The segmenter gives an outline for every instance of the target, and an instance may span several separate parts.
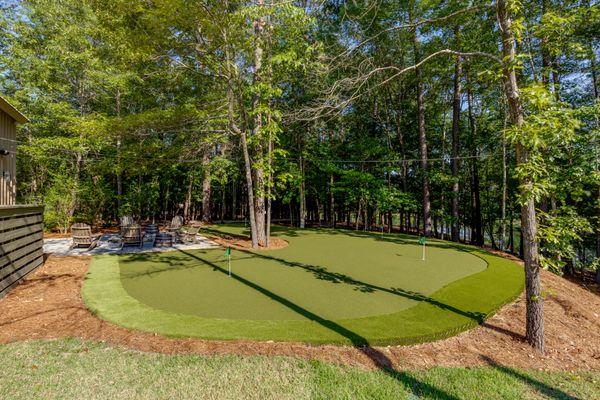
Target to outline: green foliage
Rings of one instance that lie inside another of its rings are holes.
[[[62,233],[66,233],[70,225],[73,221],[73,215],[72,213],[76,199],[76,186],[74,181],[65,176],[59,176],[50,187],[45,198],[45,210],[44,221],[46,229],[57,229]]]
[[[506,130],[506,137],[514,145],[520,145],[526,155],[515,170],[516,177],[522,182],[530,182],[521,186],[521,202],[532,197],[537,201],[550,194],[555,188],[549,173],[552,169],[553,156],[574,142],[576,129],[580,127],[580,122],[576,117],[576,111],[562,103],[556,102],[554,97],[547,89],[540,85],[534,85],[523,89],[524,107],[526,111],[526,118],[521,128],[516,125]]]
[[[382,185],[375,193],[375,203],[378,209],[382,212],[396,212],[401,209],[412,211],[417,210],[417,203],[411,194],[403,192],[394,187],[390,188]]]
[[[538,235],[543,247],[543,252],[540,257],[540,262],[542,266],[555,272],[560,273],[567,261],[573,261],[576,254],[576,246],[581,244],[584,235],[593,232],[590,222],[586,219],[578,215],[576,211],[573,207],[562,207],[550,213],[539,211],[539,226]]]
[[[188,212],[199,213],[205,171],[216,193],[211,204],[232,218],[246,209],[246,175],[240,135],[232,123],[247,135],[252,175],[263,174],[264,182],[255,186],[255,195],[270,195],[274,212],[295,219],[300,202],[300,190],[303,186],[310,218],[346,220],[360,210],[373,223],[390,211],[395,222],[401,209],[415,215],[422,210],[423,188],[418,134],[417,83],[424,89],[431,208],[437,227],[457,222],[467,229],[478,219],[483,222],[486,240],[497,243],[501,231],[507,239],[511,225],[517,227],[521,201],[532,196],[541,210],[558,209],[540,217],[543,262],[566,261],[574,249],[590,246],[594,238],[582,225],[598,226],[600,111],[590,76],[600,76],[597,48],[599,7],[571,1],[548,2],[508,1],[508,8],[517,42],[514,65],[504,65],[517,70],[525,114],[523,127],[509,127],[501,70],[494,57],[500,58],[497,20],[492,4],[434,1],[362,3],[328,1],[304,8],[286,0],[259,6],[254,2],[179,0],[136,1],[122,0],[32,0],[0,4],[0,92],[32,119],[19,129],[18,193],[21,200],[47,203],[47,227],[64,230],[75,219],[98,224],[114,222],[120,214],[135,214],[146,220],[178,214],[191,193]],[[493,57],[461,57],[462,112],[458,121],[459,171],[455,178],[451,174],[453,76],[457,57],[430,57],[419,69],[419,78],[412,67],[417,50],[422,58],[445,49],[488,54]],[[459,183],[459,220],[451,219],[452,184]],[[475,215],[474,170],[478,169],[481,215]],[[416,45],[408,21],[430,21],[418,24]],[[507,178],[504,183],[502,167],[504,135]],[[526,159],[517,161],[516,146],[523,148]],[[577,238],[564,231],[573,220]],[[261,70],[254,69],[260,52]],[[259,19],[263,24],[260,34],[255,28]],[[507,195],[502,218],[504,191]]]

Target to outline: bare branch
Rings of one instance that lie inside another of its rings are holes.
[[[361,41],[355,46],[345,51],[333,58],[332,62],[339,58],[348,56],[371,41],[386,33],[398,30],[415,28],[421,26],[429,24],[434,24],[446,21],[460,15],[494,7],[494,3],[484,5],[479,5],[458,10],[442,17],[427,19],[405,24],[396,25],[381,31],[374,35]]]
[[[403,75],[407,73],[415,70],[431,60],[440,56],[447,55],[465,58],[481,57],[490,59],[501,65],[502,61],[499,57],[492,54],[478,51],[470,52],[462,52],[449,49],[442,49],[427,56],[417,63],[403,68],[392,66],[375,67],[371,63],[369,59],[363,61],[359,66],[359,70],[363,70],[368,69],[368,71],[353,77],[346,77],[338,80],[323,92],[321,98],[310,106],[301,110],[292,117],[298,120],[310,121],[334,115],[350,105],[356,100],[363,96],[372,92],[376,89],[389,83],[399,78]],[[391,75],[364,90],[365,86],[376,76],[389,71],[393,72]],[[351,92],[349,96],[343,96],[347,92]]]

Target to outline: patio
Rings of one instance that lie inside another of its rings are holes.
[[[123,254],[153,252],[161,252],[173,250],[189,250],[219,248],[218,244],[208,238],[198,235],[196,237],[195,243],[176,243],[171,246],[155,247],[152,240],[148,240],[144,239],[142,247],[136,246],[127,246],[121,247],[120,239],[118,234],[107,233],[100,238],[96,247],[91,250],[82,247],[71,249],[72,241],[71,237],[65,238],[48,238],[44,239],[43,249],[44,253],[62,256],[78,256],[89,255],[112,254]]]

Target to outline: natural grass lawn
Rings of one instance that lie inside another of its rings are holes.
[[[204,250],[94,257],[82,291],[87,306],[100,317],[125,327],[176,337],[198,337],[210,339],[242,339],[357,344],[410,344],[448,337],[476,325],[502,305],[519,294],[523,286],[523,270],[513,262],[476,248],[432,240],[428,241],[426,261],[422,261],[418,238],[405,235],[387,235],[335,230],[299,230],[278,228],[276,235],[290,242],[288,247],[278,250],[254,252],[233,250],[232,259],[233,276],[228,278],[227,263],[222,250]],[[225,226],[218,228],[243,234],[243,227]]]
[[[598,399],[600,395],[600,372],[579,372],[575,373],[522,371],[498,366],[479,368],[437,368],[421,371],[372,371],[283,357],[259,357],[178,355],[174,356],[139,352],[76,340],[18,342],[0,347],[0,399],[12,400],[51,399],[298,399],[571,399]]]

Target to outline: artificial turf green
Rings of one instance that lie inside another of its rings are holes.
[[[228,277],[226,258],[222,250],[190,251],[95,257],[83,289],[84,298],[89,307],[105,319],[128,327],[174,336],[188,336],[221,339],[251,339],[335,343],[408,344],[446,337],[475,325],[522,290],[523,270],[511,262],[478,249],[431,240],[427,246],[426,262],[421,260],[421,249],[415,237],[400,235],[384,235],[350,231],[278,229],[275,234],[289,242],[289,246],[279,250],[254,252],[234,250],[232,260],[233,277]],[[226,226],[217,228],[222,232],[243,234],[243,226]]]

